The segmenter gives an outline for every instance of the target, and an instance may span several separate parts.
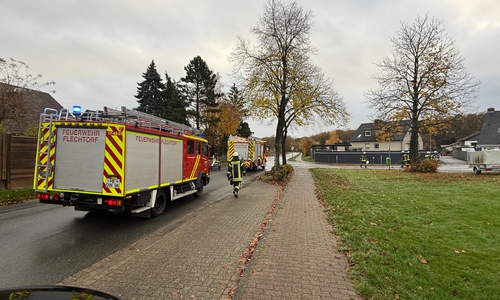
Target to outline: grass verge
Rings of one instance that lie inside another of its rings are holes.
[[[498,279],[500,274],[500,219],[497,215],[500,210],[500,176],[493,174],[476,175],[467,173],[445,173],[423,174],[397,171],[375,170],[312,169],[313,175],[326,204],[330,222],[334,225],[334,234],[339,237],[339,250],[345,252],[350,263],[348,271],[360,294],[367,299],[490,299],[500,294]]]
[[[35,199],[36,198],[36,194],[33,189],[25,188],[23,189],[8,189],[0,190],[0,206],[8,205],[23,202],[27,200]]]

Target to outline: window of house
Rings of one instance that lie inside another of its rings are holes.
[[[370,149],[370,143],[365,143],[365,149],[368,150]]]
[[[371,136],[371,131],[367,131],[369,130],[365,131],[365,136]]]
[[[379,143],[375,143],[374,146],[375,149],[379,149]]]

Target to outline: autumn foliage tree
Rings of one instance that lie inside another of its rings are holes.
[[[221,86],[217,85],[216,92],[219,96],[217,99],[218,109],[204,113],[212,116],[209,118],[217,122],[210,123],[204,131],[205,135],[213,147],[214,153],[221,154],[225,153],[227,150],[227,140],[230,135],[235,135],[243,137],[247,137],[251,135],[248,123],[244,122],[246,112],[244,102],[237,87],[234,83],[228,93],[224,94]]]
[[[316,142],[312,139],[313,138],[303,137],[300,142],[300,147],[304,156],[309,156],[311,155],[310,150],[311,152],[312,145]]]
[[[239,38],[237,44],[230,57],[230,61],[235,63],[233,73],[240,81],[246,101],[252,108],[249,112],[255,119],[265,119],[277,122],[275,140],[275,167],[280,167],[280,154],[284,165],[286,162],[285,143],[289,128],[293,125],[302,126],[307,125],[316,120],[323,121],[330,124],[339,123],[345,123],[348,117],[342,97],[332,87],[332,82],[325,78],[319,67],[313,64],[310,57],[315,51],[310,42],[309,35],[312,24],[312,13],[303,11],[295,2],[286,5],[278,0],[270,0],[266,3],[264,14],[260,17],[257,25],[251,28],[251,32],[257,37],[258,45],[254,47],[246,40]]]
[[[333,144],[337,143],[339,140],[339,138],[335,130],[333,130],[330,132],[330,136],[329,138],[326,142],[326,144],[332,145]]]
[[[418,158],[418,133],[435,134],[448,124],[449,118],[464,112],[472,107],[472,103],[476,100],[479,83],[475,81],[473,76],[466,72],[460,53],[453,40],[449,38],[444,29],[443,22],[433,18],[429,19],[427,15],[423,17],[418,17],[412,25],[402,23],[401,30],[391,39],[392,47],[391,55],[376,64],[380,71],[375,77],[379,85],[378,89],[368,91],[366,95],[367,101],[373,113],[373,119],[380,119],[386,127],[381,129],[390,135],[401,129],[404,120],[409,120],[411,129],[410,148],[410,155],[412,162],[416,162]]]

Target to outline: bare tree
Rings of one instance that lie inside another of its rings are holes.
[[[29,67],[23,62],[11,58],[10,61],[0,58],[0,124],[3,126],[7,120],[15,119],[20,117],[24,110],[24,101],[31,100],[34,94],[33,92],[44,86],[53,85],[56,83],[52,81],[40,83],[39,80],[43,79],[41,74],[34,76],[29,72]]]
[[[312,64],[310,57],[316,50],[310,45],[309,34],[312,24],[312,13],[303,11],[295,2],[285,5],[278,0],[269,0],[265,6],[265,11],[256,26],[251,28],[251,32],[257,37],[258,43],[257,47],[252,47],[248,41],[239,37],[237,45],[231,54],[230,61],[235,63],[233,75],[238,79],[247,103],[253,108],[248,110],[252,117],[262,119],[270,119],[277,122],[275,140],[275,168],[280,165],[279,156],[286,164],[285,143],[289,127],[293,125],[302,126],[318,120],[323,121],[328,124],[345,123],[348,117],[342,97],[332,89],[332,82],[326,78],[318,67]]]
[[[418,17],[412,25],[402,23],[401,29],[391,41],[392,45],[392,51],[391,56],[376,64],[380,70],[379,74],[374,78],[378,81],[379,89],[366,92],[367,101],[373,113],[372,117],[381,121],[388,126],[395,128],[401,127],[402,121],[411,120],[410,156],[413,163],[418,160],[418,133],[435,134],[445,126],[451,117],[467,111],[476,100],[479,87],[479,82],[474,81],[474,77],[466,71],[460,53],[453,40],[448,37],[442,22],[433,18],[429,19],[426,14],[423,18]],[[395,134],[386,128],[382,132]]]

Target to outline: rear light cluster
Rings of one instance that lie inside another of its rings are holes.
[[[60,201],[61,196],[59,195],[61,194],[53,194],[41,193],[37,193],[37,198],[41,200],[49,200]]]
[[[122,206],[122,200],[116,199],[105,199],[104,202],[105,203],[109,206]]]

